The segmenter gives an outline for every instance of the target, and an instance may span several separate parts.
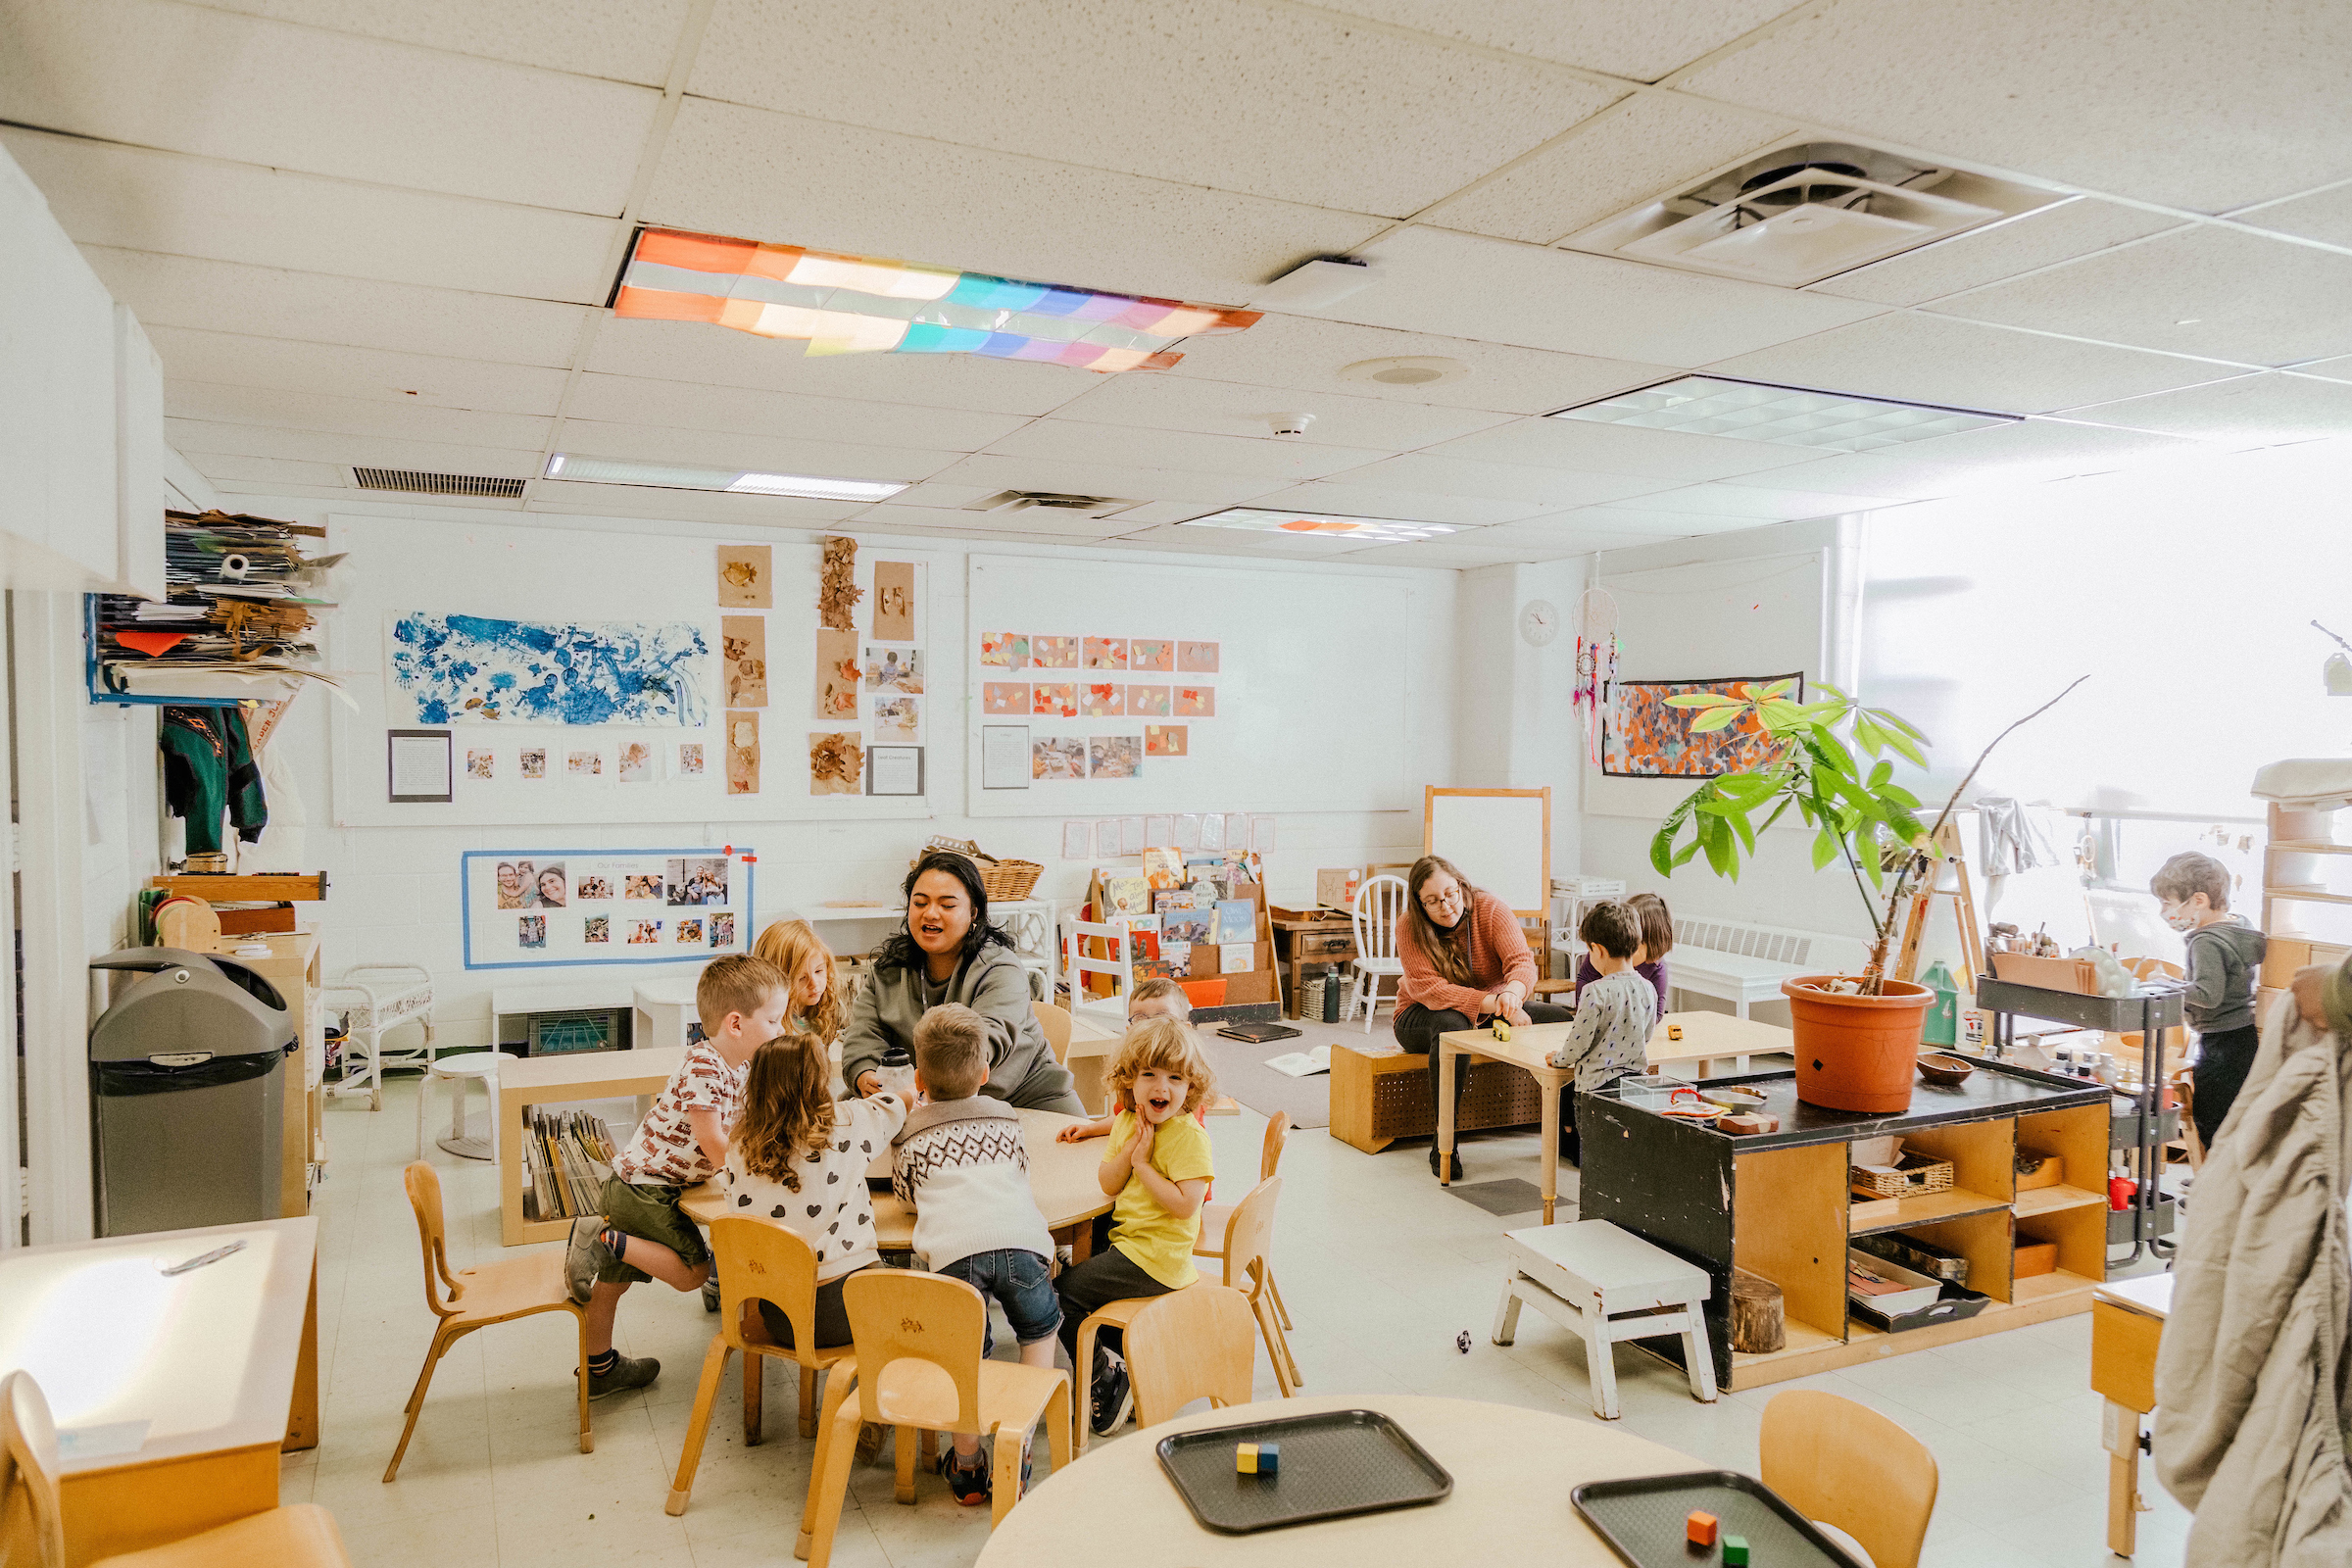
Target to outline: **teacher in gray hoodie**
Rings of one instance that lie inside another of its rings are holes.
[[[881,1087],[876,1070],[885,1052],[895,1045],[911,1053],[914,1028],[925,1011],[947,1003],[958,1003],[980,1014],[986,1027],[990,1071],[979,1092],[1015,1106],[1085,1116],[1069,1071],[1056,1061],[1032,1006],[1027,970],[1013,955],[1010,941],[988,921],[986,894],[973,861],[954,852],[929,850],[919,858],[905,881],[906,923],[874,952],[872,978],[853,1003],[842,1045],[844,1075],[861,1097]]]

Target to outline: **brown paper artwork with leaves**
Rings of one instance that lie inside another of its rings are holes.
[[[810,793],[814,795],[835,794],[857,794],[860,792],[863,772],[863,754],[859,737],[855,733],[812,733],[809,737]]]
[[[829,536],[824,539],[818,607],[820,625],[828,629],[855,631],[854,609],[864,594],[854,582],[857,542],[849,537]]]

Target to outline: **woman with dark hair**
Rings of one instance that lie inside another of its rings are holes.
[[[881,1085],[877,1070],[884,1053],[896,1045],[911,1054],[914,1029],[924,1012],[947,1002],[958,1003],[980,1013],[987,1027],[990,1072],[980,1091],[1018,1107],[1085,1115],[1068,1071],[1056,1061],[1032,1006],[1028,971],[1014,956],[1009,939],[989,923],[986,894],[975,863],[960,854],[930,849],[921,856],[905,880],[906,923],[874,952],[872,977],[854,1002],[842,1038],[842,1073],[858,1097],[872,1095]]]
[[[1515,914],[1494,895],[1473,888],[1448,860],[1427,855],[1414,864],[1407,878],[1406,909],[1396,938],[1401,969],[1394,1033],[1401,1050],[1430,1055],[1432,1109],[1438,1105],[1437,1041],[1442,1034],[1485,1027],[1498,1017],[1512,1025],[1567,1022],[1572,1009],[1530,1001],[1539,972]],[[1455,1092],[1457,1130],[1461,1095],[1469,1076],[1466,1066],[1457,1066]],[[1459,1153],[1454,1154],[1450,1176],[1462,1176]],[[1438,1171],[1438,1152],[1433,1145],[1430,1157],[1433,1172]]]

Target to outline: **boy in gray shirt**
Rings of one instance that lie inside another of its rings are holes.
[[[1646,1062],[1646,1045],[1658,1019],[1655,989],[1634,969],[1642,957],[1642,938],[1640,917],[1625,902],[1612,900],[1595,905],[1586,914],[1578,931],[1596,977],[1580,988],[1568,1038],[1547,1059],[1553,1067],[1575,1068],[1575,1083],[1561,1092],[1561,1153],[1573,1163],[1581,1164],[1581,1144],[1575,1124],[1575,1097],[1599,1090],[1624,1075],[1641,1071]]]
[[[2184,1013],[2198,1037],[2198,1057],[2192,1067],[2192,1116],[2201,1146],[2209,1154],[2250,1068],[2260,1043],[2253,997],[2268,942],[2264,935],[2229,911],[2230,873],[2218,859],[2188,851],[2168,859],[2150,882],[2167,925],[2186,936],[2188,992],[2183,999]]]

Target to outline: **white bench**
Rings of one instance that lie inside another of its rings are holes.
[[[1869,948],[1860,938],[1772,927],[1747,922],[1696,917],[1676,919],[1675,944],[1667,959],[1669,986],[1732,1002],[1737,1016],[1746,1018],[1752,1003],[1781,999],[1781,982],[1803,974],[1859,973]]]
[[[1704,1271],[1605,1221],[1588,1220],[1505,1232],[1506,1271],[1492,1337],[1498,1347],[1513,1344],[1521,1304],[1530,1305],[1585,1339],[1593,1408],[1600,1420],[1616,1420],[1621,1414],[1612,1356],[1614,1343],[1642,1338],[1681,1337],[1693,1397],[1711,1403],[1719,1397],[1702,1312],[1712,1288]]]

